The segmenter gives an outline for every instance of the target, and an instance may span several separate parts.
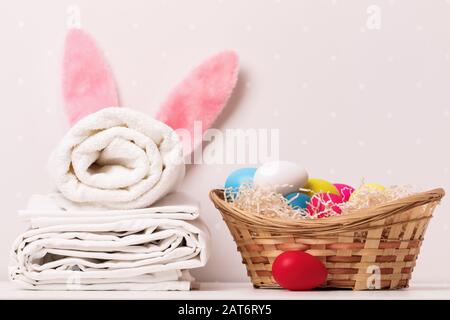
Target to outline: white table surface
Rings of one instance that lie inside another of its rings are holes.
[[[355,292],[347,290],[334,290],[299,292],[294,292],[278,289],[255,289],[248,283],[202,283],[199,290],[194,290],[186,292],[146,291],[36,291],[18,289],[10,282],[4,281],[0,283],[0,299],[152,299],[169,300],[174,299],[189,300],[202,299],[217,300],[221,299],[228,300],[248,300],[252,299],[259,300],[293,299],[304,300],[312,299],[315,300],[330,299],[359,300],[368,300],[372,299],[381,300],[410,299],[450,299],[450,286],[446,285],[441,286],[435,285],[413,285],[409,288],[400,290],[366,291]]]

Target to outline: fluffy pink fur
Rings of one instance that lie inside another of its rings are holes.
[[[100,51],[97,47],[93,39],[86,33],[79,29],[70,29],[66,37],[65,50],[63,60],[63,71],[62,88],[65,105],[70,124],[72,125],[85,116],[106,107],[119,106],[118,97],[114,81],[109,68]]]
[[[179,84],[175,88],[161,107],[157,114],[156,118],[175,129],[186,129],[190,134],[191,138],[190,142],[182,135],[183,140],[187,154],[194,150],[201,141],[193,141],[194,133],[194,121],[201,121],[203,131],[201,134],[212,125],[224,107],[230,96],[237,80],[238,68],[238,57],[233,51],[224,51],[208,59],[196,68]]]

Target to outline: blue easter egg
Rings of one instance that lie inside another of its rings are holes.
[[[303,208],[301,209],[306,209],[310,200],[310,196],[307,195],[302,193],[297,192],[293,192],[288,194],[284,196],[288,201],[292,199],[294,199],[288,204],[294,209],[298,209]]]
[[[242,184],[251,184],[256,171],[256,168],[250,167],[246,167],[248,168],[243,168],[233,171],[227,178],[225,184],[225,189],[226,189],[231,192],[237,192],[237,191]]]

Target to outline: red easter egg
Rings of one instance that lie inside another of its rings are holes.
[[[319,259],[303,251],[287,251],[280,254],[273,263],[272,268],[272,274],[277,283],[282,287],[286,289],[296,291],[313,289],[321,285],[326,281],[328,272],[326,268]]]
[[[338,205],[343,202],[343,196],[330,193],[316,193],[311,199],[308,205],[307,210],[310,215],[318,214],[317,218],[321,218],[329,216],[331,211],[340,214],[342,211]]]
[[[347,202],[349,199],[351,195],[355,190],[354,188],[350,186],[345,184],[341,184],[337,183],[338,184],[334,184],[334,185],[338,190],[340,194],[343,198],[343,202]]]

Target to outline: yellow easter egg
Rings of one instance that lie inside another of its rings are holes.
[[[385,187],[379,184],[375,183],[367,183],[365,184],[364,185],[364,186],[371,189],[375,189],[380,191],[384,191],[385,189]]]
[[[322,179],[312,178],[313,179],[309,179],[307,183],[304,187],[304,189],[307,189],[312,190],[306,193],[310,196],[312,196],[317,193],[330,193],[334,194],[339,195],[339,192],[337,188],[331,183],[327,181]]]
[[[372,189],[380,191],[384,191],[386,189],[384,186],[377,183],[365,183],[359,188],[353,192],[349,199],[350,202],[354,196],[358,194],[361,188],[365,188]]]

